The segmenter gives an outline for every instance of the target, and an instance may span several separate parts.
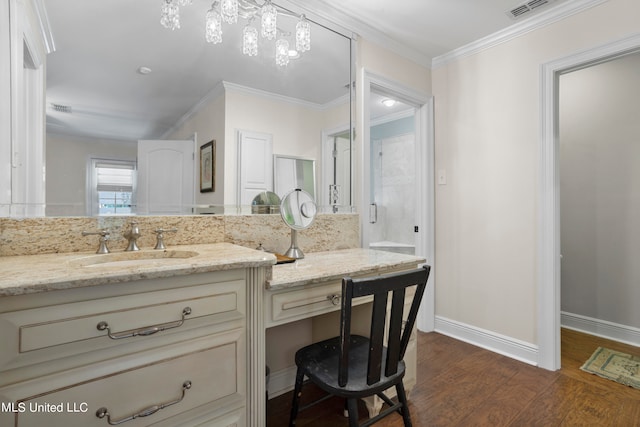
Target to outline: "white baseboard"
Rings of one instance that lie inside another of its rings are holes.
[[[473,326],[441,317],[436,316],[435,331],[459,340],[532,365],[537,365],[538,355],[538,347],[535,345]]]
[[[538,348],[534,345],[489,331],[441,317],[436,316],[435,325],[435,331],[451,337],[532,365],[537,365]],[[292,366],[275,372],[271,372],[268,387],[269,398],[273,398],[293,390],[296,373],[296,366]]]
[[[640,329],[633,327],[593,318],[576,314],[565,312],[561,312],[561,323],[562,327],[613,340],[636,346],[640,346]]]
[[[271,373],[267,388],[269,399],[279,396],[293,390],[295,382],[296,373],[297,369],[295,365],[290,367]]]

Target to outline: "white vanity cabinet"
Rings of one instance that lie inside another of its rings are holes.
[[[55,291],[0,298],[0,334],[3,342],[0,357],[0,425],[22,427],[61,426],[97,427],[118,424],[126,426],[242,426],[247,424],[247,269],[235,269]]]

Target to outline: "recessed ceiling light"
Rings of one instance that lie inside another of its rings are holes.
[[[385,99],[381,101],[382,104],[388,107],[393,107],[396,103],[396,101],[392,99]]]
[[[152,72],[151,68],[144,66],[142,66],[138,68],[137,71],[139,74],[144,75],[150,74]]]

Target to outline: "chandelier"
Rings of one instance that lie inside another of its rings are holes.
[[[205,38],[208,43],[217,44],[222,43],[223,35],[223,24],[237,24],[239,16],[247,21],[242,33],[242,52],[246,55],[255,57],[258,53],[258,45],[259,37],[269,40],[275,40],[275,61],[278,66],[285,66],[289,63],[289,59],[309,50],[311,42],[310,25],[304,14],[297,16],[275,5],[269,0],[265,0],[261,5],[254,0],[215,0],[205,17]],[[163,0],[160,23],[167,29],[175,30],[180,28],[180,7],[191,5],[194,0]],[[295,29],[295,36],[292,40],[295,44],[295,50],[291,49],[288,38],[292,36],[289,32],[282,31],[278,26],[278,17],[284,17],[298,19]],[[259,30],[254,26],[254,22],[261,24]]]

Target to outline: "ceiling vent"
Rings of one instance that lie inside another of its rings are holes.
[[[54,111],[64,113],[72,113],[72,107],[67,105],[63,105],[54,103],[51,103],[51,107]]]
[[[523,3],[519,4],[506,12],[509,17],[515,20],[520,19],[524,16],[528,16],[532,12],[538,8],[549,5],[557,0],[531,0]]]

